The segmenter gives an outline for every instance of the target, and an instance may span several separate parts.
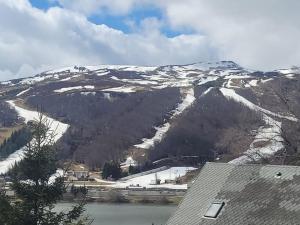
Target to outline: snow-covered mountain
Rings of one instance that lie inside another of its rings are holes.
[[[74,66],[47,71],[33,77],[2,82],[0,86],[1,102],[13,101],[20,107],[35,109],[38,105],[51,117],[70,126],[59,142],[62,159],[72,158],[93,166],[101,165],[105,160],[124,160],[128,155],[142,163],[149,161],[158,163],[169,162],[184,163],[194,158],[198,162],[209,160],[231,161],[233,163],[244,163],[279,154],[286,146],[283,130],[287,133],[297,127],[300,113],[299,77],[300,69],[296,67],[268,72],[263,72],[246,69],[229,60],[218,62],[202,62],[185,65],[171,65],[155,67],[128,66],[124,65]]]

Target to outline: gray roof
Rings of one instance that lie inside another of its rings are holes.
[[[300,225],[300,167],[292,166],[270,165],[235,165],[223,163],[207,163],[202,169],[194,183],[173,215],[166,224],[169,225]],[[214,219],[203,217],[213,202],[224,202],[225,204],[217,218]],[[281,176],[276,175],[281,172]]]

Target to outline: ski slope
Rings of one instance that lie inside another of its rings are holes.
[[[292,121],[299,121],[295,116],[287,116],[271,112],[271,111],[262,108],[254,104],[248,100],[241,96],[237,94],[234,90],[225,88],[220,88],[220,90],[224,96],[228,98],[228,99],[232,99],[246,106],[252,110],[259,112],[263,114],[263,119],[266,125],[259,128],[253,142],[250,145],[249,149],[241,156],[229,162],[233,164],[243,164],[251,162],[260,160],[262,157],[266,158],[270,157],[280,150],[284,149],[283,140],[281,136],[281,122],[277,121],[270,116],[272,116],[276,118],[285,119]],[[266,142],[265,146],[261,147],[255,147],[256,142]]]
[[[5,173],[17,162],[21,160],[24,156],[24,151],[26,147],[22,147],[22,148],[18,150],[10,155],[4,160],[0,162],[0,174],[4,174]],[[50,130],[56,133],[55,134],[54,140],[55,142],[60,139],[67,130],[69,126],[69,125],[58,121],[50,117],[46,116],[45,117],[48,121],[50,125]],[[14,101],[7,101],[11,107],[12,107],[17,111],[18,115],[24,119],[25,123],[29,121],[38,119],[39,114],[37,111],[33,111],[22,108],[16,105]]]
[[[165,122],[162,126],[158,127],[155,127],[156,131],[156,132],[152,138],[144,138],[142,139],[142,143],[134,145],[136,148],[147,149],[153,148],[155,144],[161,142],[161,141],[170,128],[171,126],[170,122]],[[182,90],[183,98],[182,97],[182,102],[177,105],[176,109],[172,111],[172,113],[171,120],[178,116],[182,113],[189,107],[193,104],[196,99],[194,95],[194,91],[193,87],[190,88]]]

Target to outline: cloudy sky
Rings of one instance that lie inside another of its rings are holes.
[[[182,64],[200,61],[223,60],[232,60],[247,68],[269,70],[296,65],[300,65],[300,1],[294,0],[184,0],[0,0],[0,80],[10,79],[32,75],[51,68],[73,65],[120,64],[151,65],[174,64]]]

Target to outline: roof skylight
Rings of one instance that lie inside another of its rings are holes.
[[[211,218],[217,218],[218,216],[225,204],[224,202],[213,202],[206,212],[204,216],[204,217]]]

